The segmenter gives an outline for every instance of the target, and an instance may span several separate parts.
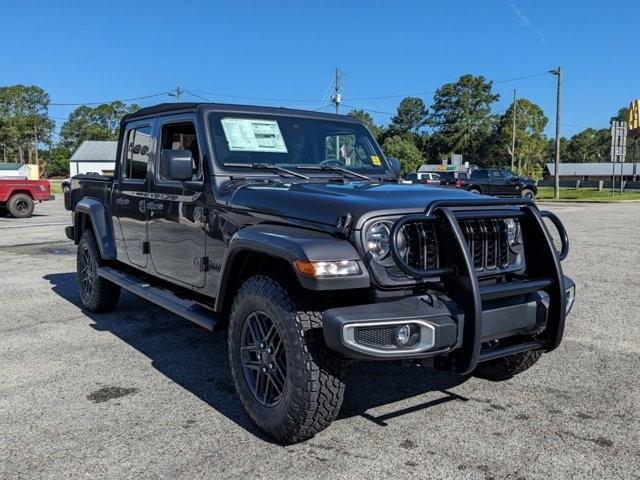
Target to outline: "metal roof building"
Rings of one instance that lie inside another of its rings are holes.
[[[560,163],[559,176],[565,179],[610,179],[612,175],[613,166],[611,162],[604,162],[600,163]],[[623,163],[623,173],[625,177],[631,177],[640,175],[640,164],[629,162]],[[555,174],[555,163],[547,163],[545,167],[545,176],[553,177]],[[615,174],[620,175],[620,164],[616,162],[615,169]]]
[[[70,158],[70,176],[89,173],[108,174],[112,173],[115,167],[115,163],[117,151],[117,141],[84,141],[76,150]]]

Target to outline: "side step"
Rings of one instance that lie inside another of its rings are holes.
[[[217,319],[214,312],[210,311],[199,304],[179,297],[167,290],[153,286],[137,277],[114,269],[109,267],[99,267],[97,272],[99,276],[145,299],[203,327],[208,330],[212,330],[217,323]]]

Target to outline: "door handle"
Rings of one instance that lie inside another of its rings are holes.
[[[129,199],[125,198],[117,198],[116,201],[116,205],[121,206],[125,206],[129,204]]]

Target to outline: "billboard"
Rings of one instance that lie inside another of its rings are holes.
[[[637,100],[632,101],[629,108],[629,118],[628,120],[629,136],[636,136],[640,135],[640,99],[635,99]]]

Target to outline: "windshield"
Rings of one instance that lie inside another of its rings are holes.
[[[318,166],[341,167],[364,174],[384,174],[390,172],[382,155],[367,129],[359,124],[328,120],[272,115],[227,113],[213,112],[209,118],[210,127],[217,163],[221,166],[228,164],[269,164],[292,168],[308,166]]]

